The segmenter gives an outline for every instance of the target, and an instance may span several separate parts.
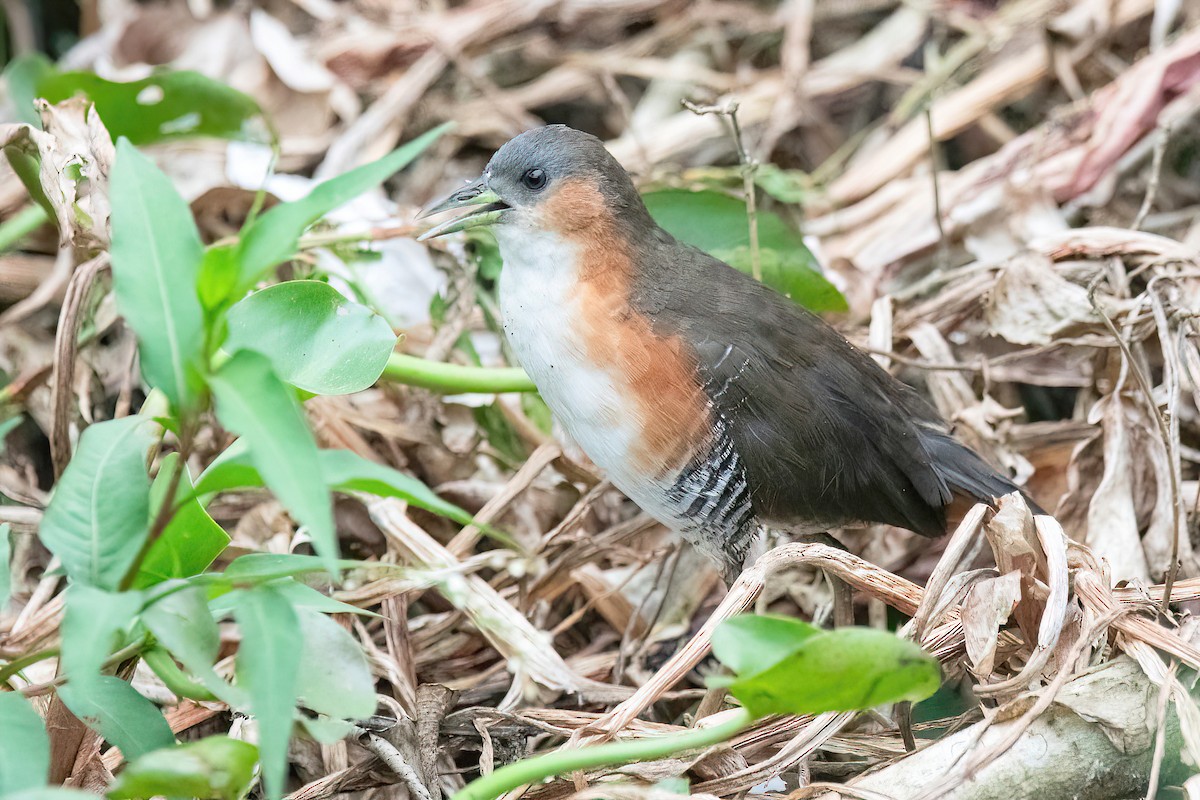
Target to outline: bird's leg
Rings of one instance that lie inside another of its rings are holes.
[[[834,627],[848,627],[854,625],[853,592],[852,587],[835,574],[825,571],[825,576],[831,587],[833,598],[833,621]],[[846,547],[828,532],[796,535],[794,539],[801,542],[818,543],[843,551],[848,552]]]

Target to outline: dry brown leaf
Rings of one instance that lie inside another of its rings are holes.
[[[996,649],[1000,629],[1012,614],[1021,596],[1021,575],[1017,572],[1011,572],[999,577],[980,581],[970,588],[962,605],[961,618],[963,626],[967,653],[973,665],[975,674],[984,679],[994,671]]]

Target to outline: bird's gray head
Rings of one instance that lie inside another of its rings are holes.
[[[567,231],[606,221],[643,224],[650,219],[629,176],[597,137],[562,125],[550,125],[525,132],[510,140],[495,153],[481,177],[425,211],[425,215],[467,206],[476,207],[472,212],[428,231],[422,239],[472,227],[510,225],[549,230]]]

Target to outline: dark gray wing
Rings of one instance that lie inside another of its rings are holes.
[[[663,239],[634,301],[651,316],[662,333],[680,335],[693,347],[701,379],[715,408],[727,424],[747,474],[756,514],[769,521],[829,526],[856,521],[884,522],[933,537],[945,530],[945,508],[956,491],[989,501],[1016,488],[969,449],[952,438],[934,410],[909,387],[897,380],[813,314],[712,257],[690,247],[680,259],[680,248]]]

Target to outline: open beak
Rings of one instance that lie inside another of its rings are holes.
[[[467,186],[453,193],[443,200],[425,208],[417,218],[423,218],[449,210],[468,207],[474,210],[436,226],[426,231],[417,238],[419,242],[451,233],[494,224],[499,221],[504,211],[510,208],[498,195],[487,187],[484,178],[481,177]]]

